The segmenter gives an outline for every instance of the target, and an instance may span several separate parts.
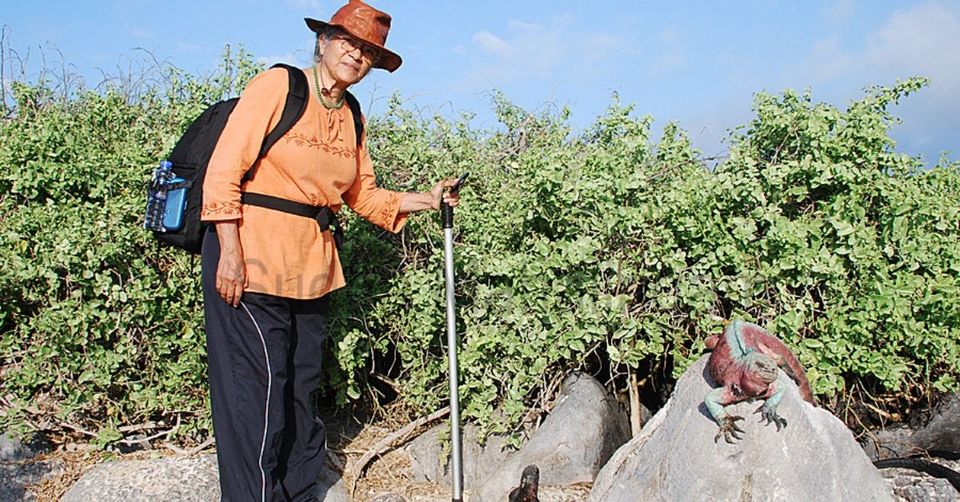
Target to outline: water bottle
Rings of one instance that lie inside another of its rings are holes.
[[[144,228],[160,232],[167,231],[163,224],[167,195],[166,185],[174,178],[174,174],[172,170],[173,163],[165,159],[154,172],[148,191],[148,197],[144,224]]]

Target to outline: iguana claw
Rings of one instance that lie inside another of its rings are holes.
[[[740,416],[728,416],[723,418],[716,436],[715,437],[715,444],[721,436],[724,438],[727,443],[732,444],[734,443],[733,439],[737,440],[741,440],[742,438],[739,434],[746,432],[737,426],[736,421],[744,419]]]
[[[787,421],[776,413],[776,411],[764,405],[758,408],[753,414],[761,413],[761,418],[760,423],[764,423],[767,425],[774,423],[778,432],[787,426]]]

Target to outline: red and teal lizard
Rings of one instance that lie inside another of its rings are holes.
[[[779,368],[796,382],[804,399],[813,404],[813,398],[804,370],[797,359],[786,345],[759,326],[736,319],[728,325],[722,335],[714,335],[706,340],[706,347],[712,350],[708,363],[708,369],[712,377],[720,386],[707,394],[704,402],[709,412],[720,428],[715,438],[715,442],[722,436],[729,443],[741,439],[740,433],[745,432],[735,424],[744,417],[727,414],[724,406],[745,400],[764,399],[764,404],[754,413],[761,413],[761,422],[774,423],[778,431],[787,425],[786,420],[778,415],[776,410],[785,392],[785,379],[780,373]]]

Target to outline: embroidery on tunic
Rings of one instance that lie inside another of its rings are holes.
[[[239,215],[241,211],[241,207],[239,203],[235,202],[212,202],[208,203],[205,203],[202,208],[202,216],[223,215]]]
[[[344,158],[351,158],[355,156],[354,149],[332,145],[321,140],[315,137],[310,137],[298,132],[292,132],[283,138],[287,141],[292,141],[297,146],[314,148],[333,155]]]
[[[391,192],[387,192],[386,199],[381,207],[376,220],[380,221],[388,227],[393,227],[397,216],[397,208],[399,207],[400,197],[400,193]]]

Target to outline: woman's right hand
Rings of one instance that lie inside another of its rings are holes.
[[[220,243],[220,255],[216,277],[216,288],[221,298],[228,304],[235,308],[239,306],[243,292],[247,285],[248,280],[245,271],[242,249],[240,244],[238,226],[236,221],[217,222],[216,228],[218,239]]]

